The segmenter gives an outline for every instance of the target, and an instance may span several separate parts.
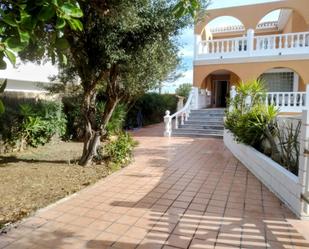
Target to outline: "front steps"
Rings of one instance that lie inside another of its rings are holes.
[[[223,137],[224,123],[223,119],[224,117],[224,113],[225,109],[219,108],[221,109],[210,109],[192,110],[189,117],[188,121],[184,121],[184,125],[179,124],[179,129],[173,129],[172,136],[186,136],[209,137],[216,137],[221,138]]]

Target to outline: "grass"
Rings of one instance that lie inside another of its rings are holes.
[[[64,197],[72,194],[94,183],[120,168],[120,166],[111,164],[110,166],[102,165],[95,165],[87,167],[83,167],[76,164],[77,158],[81,155],[82,143],[61,142],[59,143],[46,145],[37,149],[32,149],[21,153],[17,153],[4,156],[0,156],[0,228],[6,224],[14,222],[24,217],[29,215],[38,209],[46,206]]]

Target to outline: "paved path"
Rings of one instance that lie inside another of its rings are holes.
[[[140,249],[211,248],[252,248],[256,249],[269,248],[309,248],[309,240],[304,239],[309,230],[308,222],[299,221],[242,165],[231,154],[224,146],[222,140],[210,139],[175,138],[170,139],[161,137],[161,130],[159,125],[135,132],[135,137],[140,143],[135,154],[135,162],[130,166],[72,197],[39,212],[33,217],[26,220],[17,228],[0,238],[0,249],[93,249],[118,248],[125,249],[136,248]]]

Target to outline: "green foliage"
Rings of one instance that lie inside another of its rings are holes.
[[[260,80],[250,80],[252,81],[245,82],[241,82],[237,87],[237,94],[235,98],[232,103],[229,104],[232,105],[233,109],[237,109],[238,110],[242,113],[244,113],[249,110],[253,107],[260,104],[263,104],[266,97],[266,89],[264,84],[265,83]],[[248,97],[250,99],[249,104],[247,100]]]
[[[7,83],[7,78],[0,86],[0,96],[2,95],[5,90]],[[0,115],[4,113],[5,112],[5,108],[3,103],[1,99],[0,100]]]
[[[265,130],[269,128],[273,123],[277,115],[277,111],[274,106],[267,106],[258,104],[254,106],[245,112],[242,113],[238,108],[228,113],[226,117],[225,126],[228,129],[234,134],[237,141],[246,144],[256,147],[259,147],[265,138]]]
[[[192,88],[192,84],[190,83],[183,83],[185,84],[181,84],[176,90],[176,95],[178,95],[186,98],[187,99],[190,93]]]
[[[66,120],[62,110],[62,105],[58,103],[54,102],[41,101],[36,103],[35,101],[29,100],[23,102],[25,103],[14,104],[9,100],[6,101],[7,110],[0,118],[0,132],[5,143],[9,144],[13,146],[19,144],[21,149],[25,146],[39,147],[39,145],[43,145],[49,142],[54,135],[62,136],[65,134],[66,124]]]
[[[163,117],[165,114],[166,110],[170,110],[172,114],[176,111],[177,107],[177,98],[175,95],[169,94],[147,93],[138,99],[132,106],[129,111],[127,115],[126,126],[130,128],[137,127],[143,124],[143,126],[163,122]]]
[[[298,138],[300,131],[300,122],[295,128],[292,123],[288,125],[284,123],[280,124],[277,118],[278,114],[277,108],[272,105],[266,105],[265,102],[266,94],[264,84],[260,81],[250,81],[252,82],[242,83],[237,87],[237,95],[235,99],[230,102],[230,108],[226,114],[225,127],[233,133],[236,141],[252,146],[263,153],[269,156],[275,161],[293,173],[297,175],[298,171],[299,145]],[[248,97],[250,97],[251,102],[248,102]]]
[[[62,1],[64,0],[46,0],[40,1],[8,0],[1,3],[0,10],[1,19],[0,22],[0,65],[1,69],[6,69],[6,62],[3,60],[5,56],[12,64],[16,63],[15,53],[20,52],[30,45],[36,47],[37,50],[46,50],[53,57],[62,55],[62,47],[59,47],[59,40],[63,40],[63,33],[68,26],[72,30],[82,30],[83,26],[79,18],[83,17],[83,14],[79,6],[78,1],[74,0]],[[52,46],[43,48],[39,40],[48,38]]]
[[[234,134],[237,141],[256,147],[259,147],[266,136],[266,131],[273,130],[272,126],[279,111],[273,106],[266,106],[263,101],[265,100],[266,93],[263,82],[257,80],[253,80],[248,82],[243,82],[238,85],[236,89],[237,93],[236,97],[230,102],[230,108],[226,115],[225,127],[231,131]]]
[[[275,125],[275,129],[277,136],[279,144],[281,155],[280,162],[278,163],[282,163],[286,168],[287,169],[296,175],[298,175],[299,157],[300,153],[300,149],[299,136],[301,128],[301,121],[298,121],[296,125],[291,122],[285,122],[281,123],[277,122]]]
[[[207,0],[179,0],[177,4],[175,5],[174,10],[175,15],[179,18],[180,17],[186,15],[191,15],[191,17],[196,18],[197,18],[198,14],[202,9],[206,9],[208,5],[209,5],[211,1]]]
[[[83,115],[81,109],[81,96],[73,96],[71,97],[64,97],[62,100],[64,113],[67,117],[66,136],[67,139],[82,140],[84,137],[85,132],[84,127],[84,122]],[[124,124],[126,116],[126,106],[123,104],[119,104],[115,109],[110,120],[107,125],[107,132],[112,135],[120,133],[123,129]],[[101,115],[105,108],[105,104],[104,100],[100,100],[97,104],[96,109],[97,107],[97,116],[96,118],[99,125],[100,123],[100,119]]]
[[[130,161],[132,157],[132,153],[134,148],[137,144],[129,133],[122,132],[110,140],[106,142],[105,146],[103,146],[101,151],[100,152],[100,156],[102,157],[109,162],[123,166],[130,162]]]
[[[110,120],[107,125],[107,132],[110,134],[118,134],[122,132],[126,116],[127,112],[126,113],[126,108],[124,104],[119,104],[121,105],[117,105],[114,111]]]
[[[69,96],[71,97],[66,97],[62,98],[63,107],[63,111],[67,119],[66,128],[66,139],[82,140],[84,136],[84,120],[81,109],[81,96]]]

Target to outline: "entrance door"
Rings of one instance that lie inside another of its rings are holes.
[[[227,96],[228,92],[228,81],[215,81],[215,85],[214,83],[215,89],[215,107],[226,107],[227,104],[226,101]]]

